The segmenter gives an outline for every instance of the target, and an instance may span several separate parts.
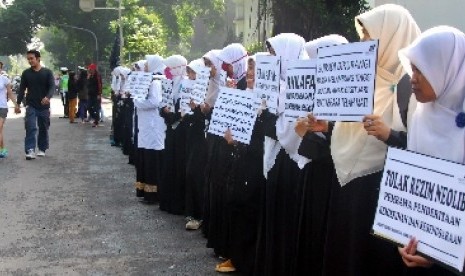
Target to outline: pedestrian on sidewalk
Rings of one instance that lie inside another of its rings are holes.
[[[80,74],[78,79],[77,82],[77,86],[79,102],[78,113],[81,120],[81,124],[85,122],[87,117],[88,103],[88,98],[87,77],[87,70],[83,69],[84,70],[80,70]]]
[[[61,67],[60,70],[62,74],[59,84],[60,88],[60,92],[63,106],[64,106],[64,116],[59,118],[68,118],[69,116],[68,112],[69,110],[69,104],[68,85],[70,77],[69,78],[68,72],[68,68],[66,67]]]
[[[89,105],[89,109],[91,117],[94,121],[93,126],[94,127],[98,126],[100,119],[100,112],[102,89],[102,80],[100,75],[95,64],[90,64],[88,67],[88,86]]]
[[[68,114],[70,123],[75,123],[74,120],[76,115],[77,97],[78,90],[77,85],[76,74],[73,70],[69,72],[68,91],[68,105],[69,109]]]
[[[7,116],[8,110],[8,104],[7,106],[8,99],[15,103],[15,112],[18,113],[20,112],[19,106],[16,104],[16,100],[14,95],[12,91],[12,86],[8,77],[1,75],[0,78],[0,158],[7,158],[8,152],[4,144],[3,137],[3,127]]]
[[[28,91],[25,103],[26,108],[25,125],[26,131],[25,144],[26,160],[36,159],[35,150],[38,145],[37,156],[44,157],[46,151],[49,147],[49,137],[48,132],[50,124],[50,99],[53,95],[55,88],[54,76],[51,70],[41,66],[40,59],[41,55],[39,51],[30,49],[27,53],[27,60],[31,67],[23,71],[21,78],[21,82],[17,100],[17,106],[19,107],[24,98],[26,88]]]

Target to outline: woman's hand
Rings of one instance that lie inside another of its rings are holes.
[[[230,129],[229,128],[225,131],[224,135],[224,139],[226,140],[229,145],[233,145],[237,143],[233,138],[232,134]]]
[[[412,238],[407,245],[408,246],[403,247],[399,247],[398,250],[401,256],[403,261],[406,266],[411,268],[416,267],[423,267],[427,268],[431,267],[433,263],[425,258],[420,256],[416,255],[416,253],[418,242],[415,238]]]
[[[190,104],[188,104],[192,111],[193,110],[197,107],[197,106],[193,100],[192,98],[189,103]]]
[[[166,114],[171,112],[171,108],[167,106],[163,108],[163,112]]]
[[[311,130],[310,129],[308,118],[299,118],[296,123],[295,127],[295,131],[300,137],[304,137],[307,132]]]
[[[328,132],[328,123],[327,121],[319,120],[312,114],[311,113],[307,115],[308,123],[309,127],[309,131],[316,132]]]
[[[364,126],[365,130],[367,131],[368,135],[371,135],[375,137],[379,140],[384,142],[387,141],[390,135],[391,130],[382,120],[379,115],[368,115],[363,118]]]
[[[202,113],[206,115],[207,114],[211,112],[211,108],[209,104],[207,103],[203,103],[205,104],[201,104],[200,107]]]

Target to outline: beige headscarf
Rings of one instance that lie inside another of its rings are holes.
[[[406,47],[420,35],[420,30],[409,12],[403,7],[392,4],[385,4],[377,7],[356,17],[355,24],[361,38],[363,34],[363,30],[359,23],[360,21],[372,39],[379,39],[378,60],[374,100],[374,114],[380,116],[386,125],[392,128],[398,128],[393,123],[395,117],[399,117],[397,109],[396,99],[393,89],[405,73],[403,69],[397,54],[399,50]],[[380,171],[383,167],[387,146],[376,138],[368,135],[361,122],[336,122],[333,132],[331,146],[331,151],[340,185],[343,186],[354,179]]]
[[[409,126],[408,139],[408,148],[413,151],[465,164],[465,128],[457,125],[456,120],[458,114],[465,111],[465,34],[455,28],[446,26],[440,26],[428,30],[424,33],[409,47],[399,52],[402,63],[407,71],[411,72],[410,63],[414,64],[431,85],[437,97],[434,102],[418,103],[412,122]]]
[[[210,106],[212,107],[215,105],[219,92],[220,79],[220,75],[221,65],[222,63],[218,56],[221,51],[222,50],[212,50],[208,52],[202,57],[207,59],[212,63],[216,70],[216,73],[214,77],[210,80],[208,89],[205,102]]]

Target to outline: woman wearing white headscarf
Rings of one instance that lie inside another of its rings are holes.
[[[334,167],[330,151],[330,138],[319,133],[308,132],[306,126],[309,120],[305,118],[298,120],[295,127],[296,131],[303,127],[303,132],[298,133],[303,139],[299,147],[298,153],[303,156],[312,161],[305,166],[302,171],[302,204],[299,210],[299,221],[296,264],[293,275],[321,275],[322,271],[327,218],[329,201],[332,186],[331,183],[334,172]],[[306,43],[305,47],[310,59],[316,59],[318,48],[348,43],[347,39],[339,35],[332,34],[311,41]],[[307,265],[298,265],[303,263]]]
[[[298,226],[298,216],[301,205],[302,180],[302,169],[310,160],[298,154],[298,149],[302,139],[295,133],[293,124],[288,123],[283,114],[285,103],[285,84],[287,69],[290,61],[309,58],[304,48],[305,40],[298,35],[291,33],[283,33],[269,39],[266,42],[270,54],[281,57],[281,86],[278,105],[278,118],[265,110],[262,115],[267,127],[265,140],[264,159],[264,168],[267,179],[265,189],[265,201],[262,206],[264,210],[260,236],[258,243],[258,254],[256,264],[256,275],[290,275],[294,268],[296,254]]]
[[[160,204],[160,209],[173,214],[183,215],[185,208],[185,175],[186,171],[185,154],[185,126],[182,122],[180,110],[180,96],[181,82],[186,76],[186,72],[187,60],[182,56],[178,55],[174,55],[164,59],[164,64],[166,65],[165,74],[166,77],[173,80],[173,104],[176,110],[170,110],[165,106],[161,111],[161,115],[164,119],[167,127],[165,143],[164,168],[162,184],[159,190]]]
[[[412,76],[411,80],[413,91],[418,102],[408,133],[408,149],[416,152],[459,163],[465,164],[465,34],[455,28],[446,26],[441,26],[427,30],[411,45],[399,53],[403,66]],[[430,267],[433,263],[416,254],[417,240],[413,239],[410,243],[399,251],[406,266],[411,267],[408,271],[409,275],[416,273],[423,275],[454,275],[453,273],[437,266],[425,269],[415,267]]]
[[[230,172],[231,165],[233,160],[232,155],[232,149],[223,137],[215,136],[209,136],[206,170],[205,174],[207,191],[206,208],[207,220],[204,222],[205,232],[207,239],[207,247],[213,248],[216,255],[224,257],[228,257],[229,228],[229,220],[226,205],[227,184],[226,180]],[[218,57],[222,63],[222,69],[228,73],[228,77],[232,79],[238,89],[245,90],[246,86],[245,76],[247,68],[247,52],[241,44],[235,43],[227,46],[219,52]]]
[[[138,120],[137,129],[138,139],[136,159],[136,196],[141,197],[143,196],[145,201],[149,203],[154,203],[158,201],[157,195],[159,183],[161,182],[161,176],[163,159],[162,152],[164,148],[166,126],[163,119],[160,115],[159,111],[161,100],[161,81],[158,79],[154,79],[150,86],[148,95],[146,99],[135,99],[134,104],[137,109]],[[158,55],[146,55],[146,63],[145,68],[147,72],[151,72],[155,75],[162,75],[165,68],[163,62],[163,58]]]
[[[186,129],[186,199],[185,214],[187,222],[186,227],[187,230],[195,230],[199,229],[202,223],[204,202],[205,171],[206,151],[205,124],[205,116],[201,111],[200,105],[196,105],[192,100],[189,104],[192,112],[184,115],[183,119]],[[195,80],[199,71],[205,68],[204,59],[197,59],[190,62],[188,66],[188,75],[190,80]]]
[[[244,275],[252,275],[254,267],[256,252],[256,246],[258,234],[258,226],[260,219],[261,202],[262,192],[265,186],[265,179],[263,173],[263,161],[264,125],[259,111],[255,106],[249,111],[258,112],[257,120],[254,125],[250,142],[248,145],[234,141],[229,130],[225,134],[225,139],[227,140],[232,153],[232,162],[227,176],[225,180],[226,185],[225,196],[227,203],[225,206],[227,217],[229,221],[229,234],[227,237],[227,253],[224,257],[229,259],[216,266],[216,271],[225,272],[236,271]],[[247,82],[247,92],[253,93],[255,66],[255,56],[248,57]]]
[[[211,68],[211,73],[208,91],[207,92],[205,104],[200,106],[201,111],[205,116],[209,123],[211,119],[212,112],[218,96],[220,88],[220,72],[222,66],[222,62],[218,57],[221,50],[212,50],[203,55],[204,63],[206,66]],[[205,189],[202,232],[208,239],[208,235],[210,216],[210,188],[208,184],[208,178],[205,178],[210,173],[210,167],[215,165],[209,159],[214,156],[213,153],[216,153],[216,148],[218,145],[218,141],[222,141],[217,136],[207,132],[206,137],[206,164],[204,172]]]
[[[233,81],[235,88],[242,90],[246,90],[246,78],[245,78],[247,70],[247,60],[248,54],[244,46],[238,43],[234,43],[229,45],[222,49],[218,56],[218,57],[222,62],[221,68],[227,72],[227,76]]]
[[[128,163],[134,165],[135,165],[137,157],[136,156],[136,152],[138,140],[137,131],[137,110],[134,105],[133,99],[130,95],[130,91],[125,91],[128,93],[128,97],[126,101],[125,131],[127,139],[126,138],[123,147],[123,154],[128,154]],[[144,71],[146,60],[139,60],[133,64],[132,71]]]
[[[331,152],[335,166],[337,178],[334,178],[329,208],[327,236],[326,240],[323,273],[327,275],[394,275],[401,269],[399,258],[393,247],[381,240],[370,235],[374,216],[387,146],[373,136],[369,136],[364,128],[364,124],[359,122],[337,122],[334,126],[331,139]],[[411,43],[420,33],[418,26],[408,11],[403,7],[391,4],[386,4],[355,17],[355,23],[359,34],[362,40],[373,39],[379,39],[378,59],[374,100],[374,114],[380,117],[390,128],[399,129],[403,128],[399,120],[399,125],[396,119],[399,115],[393,89],[405,73],[397,56],[397,52]]]

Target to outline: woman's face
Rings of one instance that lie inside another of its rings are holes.
[[[431,85],[424,75],[422,73],[415,65],[411,64],[413,74],[412,75],[411,81],[412,87],[412,91],[415,95],[416,98],[418,102],[425,103],[435,101],[437,97]]]
[[[246,73],[247,88],[252,89],[254,88],[255,67],[255,62],[253,59],[249,59],[248,63],[247,74]]]
[[[367,41],[371,40],[371,38],[367,30],[365,30],[367,29],[363,27],[362,29],[363,35],[360,40],[360,41],[364,42],[362,41]]]
[[[193,70],[189,67],[186,68],[186,69],[188,77],[191,80],[196,80],[196,74],[194,70]]]
[[[214,78],[215,77],[217,73],[217,69],[216,68],[213,64],[208,58],[204,57],[204,62],[205,66],[209,67],[210,68],[211,68],[210,74],[210,78]]]

